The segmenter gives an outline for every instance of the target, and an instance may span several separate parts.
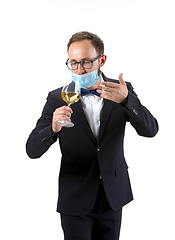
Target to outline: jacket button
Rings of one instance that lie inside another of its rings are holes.
[[[133,113],[137,116],[138,114],[137,110],[134,108],[131,109]]]
[[[41,142],[43,142],[48,138],[45,137],[43,138],[42,138]]]
[[[97,150],[99,153],[101,151],[101,147],[98,147]]]

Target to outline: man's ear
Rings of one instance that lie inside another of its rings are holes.
[[[100,67],[103,67],[106,61],[107,57],[106,55],[103,55],[100,60]]]

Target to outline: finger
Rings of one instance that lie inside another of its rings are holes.
[[[112,93],[106,92],[102,92],[102,94],[100,96],[105,99],[110,100],[114,101],[112,100],[114,99],[113,95],[110,94]]]
[[[55,117],[57,119],[63,118],[70,119],[71,118],[71,114],[68,112],[62,112],[64,113],[56,114]]]
[[[123,73],[120,73],[118,77],[119,79],[119,81],[121,85],[125,85],[125,83],[123,79]]]
[[[73,112],[71,108],[67,106],[63,106],[61,107],[56,109],[55,111],[56,113],[62,111],[62,110],[70,112],[72,115]]]
[[[104,82],[100,83],[103,85],[98,87],[100,88],[103,89],[104,89],[104,86],[112,88],[116,88],[120,85],[118,83],[110,82]]]
[[[68,117],[64,115],[60,116],[59,117],[55,119],[56,124],[57,123],[61,121],[70,121],[72,120]]]
[[[53,124],[54,128],[57,128],[57,123],[59,125],[61,121],[67,121],[71,122],[71,119],[68,117],[64,115],[59,115],[54,117],[53,118]]]
[[[114,88],[108,87],[104,87],[97,89],[97,92],[101,94],[101,93],[106,92],[113,92],[114,90]]]
[[[67,106],[62,106],[64,107],[57,108],[54,113],[54,115],[58,115],[63,114],[70,116],[73,112],[71,108]]]
[[[69,111],[72,115],[73,111],[69,106],[66,106],[68,111]]]

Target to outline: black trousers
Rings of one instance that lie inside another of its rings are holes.
[[[102,182],[102,180],[100,180],[99,188],[97,197],[96,202],[92,211],[90,214],[84,217],[72,216],[65,215],[61,214],[61,222],[64,234],[64,239],[67,240],[117,240],[119,239],[121,223],[122,213],[122,208],[117,211],[113,211],[109,205],[104,190]]]

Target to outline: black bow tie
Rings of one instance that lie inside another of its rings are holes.
[[[100,93],[97,92],[97,89],[93,90],[89,90],[84,88],[81,88],[81,95],[84,96],[88,94],[92,94],[97,96],[100,97]]]

